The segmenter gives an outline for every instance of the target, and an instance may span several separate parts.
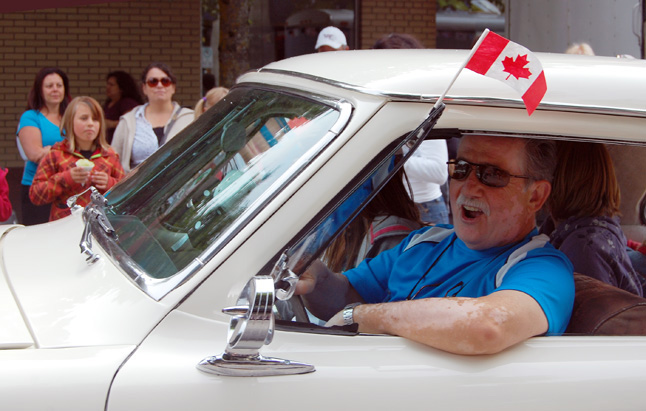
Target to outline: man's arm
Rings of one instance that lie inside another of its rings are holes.
[[[545,333],[548,328],[547,318],[539,304],[530,296],[520,291],[502,290],[480,298],[433,298],[378,304],[361,305],[354,308],[353,318],[359,325],[359,332],[397,335],[452,353],[470,355],[497,353],[528,338]],[[327,325],[338,325],[343,323],[341,314],[337,313]]]
[[[297,283],[295,293],[297,295],[302,295],[307,308],[316,316],[324,320],[328,320],[336,313],[341,310],[348,304],[354,302],[364,302],[360,296],[352,286],[345,275],[333,272],[319,260],[315,260],[308,268],[306,272],[301,275]]]

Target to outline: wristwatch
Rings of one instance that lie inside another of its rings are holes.
[[[362,303],[356,302],[352,303],[345,306],[342,312],[343,319],[344,323],[344,325],[351,325],[355,323],[353,316],[353,311],[355,307],[361,304]]]

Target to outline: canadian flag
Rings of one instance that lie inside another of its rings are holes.
[[[539,60],[526,48],[486,29],[477,45],[474,53],[467,63],[466,68],[478,73],[501,81],[518,91],[521,95],[530,116],[534,111],[546,93],[547,87],[545,76]]]

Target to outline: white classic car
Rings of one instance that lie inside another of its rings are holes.
[[[575,324],[565,335],[534,337],[494,355],[459,356],[393,336],[357,334],[355,326],[324,328],[304,307],[300,298],[292,295],[297,276],[313,261],[383,184],[366,191],[364,182],[400,167],[406,158],[386,168],[403,145],[417,147],[425,139],[456,139],[469,134],[597,141],[609,145],[622,189],[622,223],[629,239],[646,240],[639,205],[646,183],[646,61],[539,53],[549,89],[538,109],[530,117],[515,92],[498,81],[464,70],[447,94],[444,105],[430,111],[468,55],[465,51],[417,50],[382,50],[313,54],[277,62],[242,76],[227,97],[138,167],[104,197],[94,192],[91,206],[75,207],[69,218],[35,227],[3,226],[1,239],[0,314],[0,409],[5,410],[189,410],[240,409],[322,410],[355,408],[376,410],[409,409],[643,409],[646,380],[646,339],[643,335],[645,299],[635,297],[619,309],[604,307],[604,295],[618,291],[610,286],[593,303],[576,302],[574,321],[594,310],[601,324],[620,312],[633,313],[621,335],[602,335],[603,324],[587,330]]]

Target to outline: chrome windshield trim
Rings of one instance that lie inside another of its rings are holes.
[[[292,172],[283,175],[237,219],[235,223],[229,228],[201,254],[172,276],[161,279],[151,277],[125,252],[118,246],[116,242],[101,229],[96,222],[92,222],[92,234],[97,242],[107,254],[111,256],[128,278],[150,297],[158,301],[190,278],[219,252],[224,245],[229,241],[258,214],[262,207],[276,197],[285,186],[292,180],[346,127],[352,115],[353,107],[351,103],[345,100],[335,100],[302,92],[287,88],[258,85],[257,88],[285,93],[303,97],[339,110],[339,117],[326,134],[299,159],[291,168]],[[246,83],[235,87],[245,87],[251,84]],[[97,205],[91,204],[86,207],[94,207]]]
[[[291,76],[306,79],[365,94],[386,97],[391,100],[398,101],[433,102],[439,98],[439,95],[433,95],[401,93],[392,93],[379,91],[326,78],[293,71],[263,68],[256,71],[259,73],[268,73]],[[646,117],[646,108],[642,109],[628,109],[617,107],[607,106],[577,105],[543,102],[539,106],[538,110],[596,114],[615,115],[641,118]],[[456,104],[525,109],[524,102],[520,99],[487,98],[471,96],[453,97],[449,94],[443,101],[448,105]]]
[[[339,111],[339,118],[322,139],[312,147],[293,165],[295,172],[282,175],[273,185],[273,189],[268,190],[250,207],[239,217],[238,222],[227,230],[199,256],[205,261],[210,261],[221,248],[227,242],[240,231],[242,227],[246,226],[258,212],[261,205],[266,204],[276,197],[280,191],[292,180],[298,175],[300,171],[316,157],[321,152],[322,148],[326,146],[345,128],[351,117],[353,107],[348,101],[343,100],[339,101],[335,101],[334,107]],[[330,100],[319,100],[320,102],[330,105]]]
[[[158,279],[151,277],[126,253],[107,235],[107,233],[100,229],[96,221],[91,221],[92,229],[92,234],[95,238],[96,242],[102,247],[107,254],[111,256],[127,277],[143,291],[152,298],[157,301],[161,300],[164,296],[188,279],[194,273],[204,265],[196,259],[191,262],[183,269],[176,274],[170,277],[162,279]]]

